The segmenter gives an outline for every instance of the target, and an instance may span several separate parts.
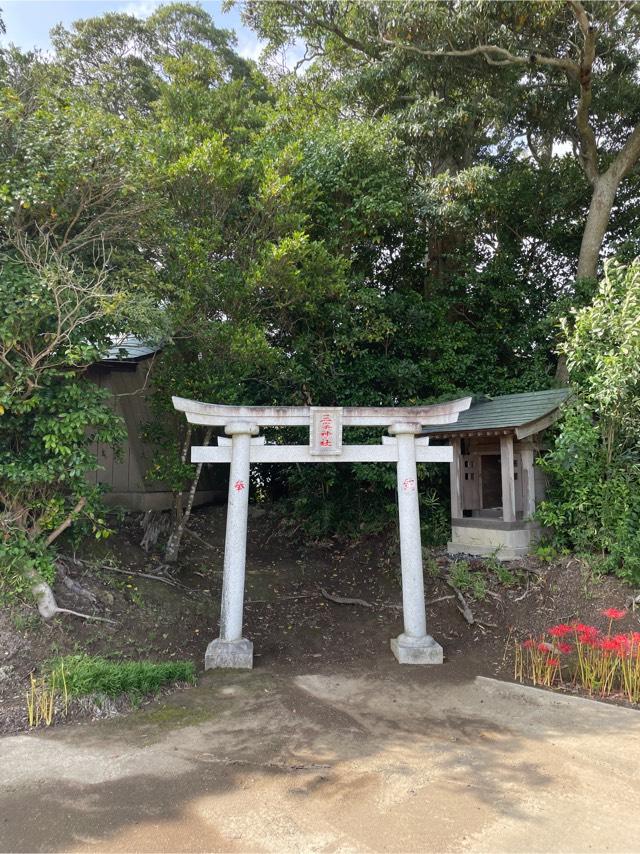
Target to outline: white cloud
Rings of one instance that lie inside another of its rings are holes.
[[[268,43],[251,34],[245,35],[238,34],[238,40],[237,51],[241,57],[258,62],[260,61],[262,52]]]
[[[122,12],[140,18],[146,18],[154,12],[158,7],[162,5],[162,0],[131,0],[131,2],[126,3],[122,9]]]

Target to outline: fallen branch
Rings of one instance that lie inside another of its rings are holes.
[[[514,598],[513,602],[519,602],[521,601],[528,596],[531,591],[531,589],[528,581],[527,579],[527,583],[525,591],[519,596]]]
[[[106,564],[99,564],[93,568],[120,574],[139,577],[160,582],[184,591],[188,593],[197,594],[201,593],[201,591],[186,586],[170,578],[163,576],[131,570],[126,570]],[[77,563],[92,566],[89,562],[78,558],[73,559],[69,557],[69,560],[73,560]]]
[[[447,578],[446,582],[454,592],[460,604],[456,606],[466,621],[470,625],[475,623],[475,618],[465,598],[460,590]]]
[[[534,576],[538,581],[544,577],[544,573],[532,568],[521,566],[517,568],[520,571]]]
[[[208,542],[200,535],[196,532],[188,528],[185,528],[184,533],[196,539],[203,545],[209,549],[217,551],[217,547]]]
[[[163,576],[130,570],[124,570],[116,567],[112,567],[108,565],[102,565],[97,568],[112,572],[126,575],[139,577],[160,582],[179,589],[190,592],[198,592],[191,588],[190,588],[172,579]]]
[[[289,764],[281,762],[259,762],[243,759],[233,759],[225,757],[219,757],[209,753],[204,753],[200,755],[209,763],[215,763],[225,765],[245,766],[265,768],[274,768],[286,771],[298,771],[322,769],[328,769],[332,767],[329,764],[321,763],[303,763]]]
[[[114,625],[117,625],[117,621],[108,618],[95,615],[91,615],[64,608],[57,607],[55,614],[69,614],[83,619],[103,622]]]
[[[274,604],[279,601],[292,600],[307,598],[316,598],[319,594],[314,592],[315,593],[307,593],[295,594],[278,597],[274,599],[264,600],[252,600],[245,602],[245,606],[260,604]]]
[[[454,599],[457,597],[454,595],[446,595],[433,599],[428,599],[426,603],[428,605],[434,604],[442,601]]]
[[[626,598],[625,607],[627,609],[631,608],[632,611],[636,611],[635,610],[636,605],[640,604],[640,594],[636,595],[632,595]]]
[[[348,605],[357,605],[369,608],[375,607],[371,603],[359,598],[344,597],[337,595],[330,594],[323,588],[321,588],[321,595],[326,599],[337,604]]]

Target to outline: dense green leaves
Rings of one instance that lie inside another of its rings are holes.
[[[127,331],[156,335],[165,324],[157,296],[148,288],[157,273],[143,252],[144,229],[152,220],[153,182],[144,181],[140,142],[130,122],[87,101],[81,93],[66,88],[61,67],[5,50],[0,56],[0,337],[0,546],[3,595],[28,588],[38,577],[50,582],[55,572],[48,546],[69,526],[101,536],[108,532],[98,489],[90,485],[88,475],[99,467],[93,444],[100,441],[117,447],[124,437],[124,426],[112,411],[108,394],[84,377],[87,368],[100,357],[115,336]]]
[[[385,405],[419,403],[467,392],[496,393],[541,388],[554,382],[557,320],[592,299],[593,282],[574,280],[591,192],[584,140],[576,128],[576,106],[585,86],[549,59],[582,62],[580,23],[567,3],[369,3],[245,2],[244,13],[275,54],[281,45],[302,39],[312,59],[292,74],[271,74],[235,53],[233,35],[217,28],[200,5],[165,4],[144,20],[112,13],[55,29],[50,60],[8,49],[0,55],[0,234],[3,244],[0,295],[6,310],[0,318],[0,452],[6,468],[4,506],[39,507],[25,528],[38,540],[57,527],[84,497],[93,508],[84,478],[92,466],[91,436],[116,443],[121,430],[82,374],[114,335],[131,332],[165,342],[150,385],[154,421],[144,428],[159,449],[148,475],[183,490],[192,470],[183,460],[189,428],[172,410],[171,394],[227,403]],[[393,474],[380,466],[264,470],[255,478],[261,497],[286,497],[287,507],[312,533],[377,529],[392,518]],[[626,4],[586,4],[599,30],[588,116],[597,134],[597,169],[606,170],[639,118],[637,11]],[[638,252],[637,176],[629,174],[621,183],[604,248],[632,257]],[[575,345],[570,359],[575,376],[607,375],[621,394],[615,420],[631,405],[620,378],[633,375],[627,363],[578,364]],[[450,55],[450,48],[471,52],[479,43],[496,45],[518,60],[495,66],[500,54]],[[423,485],[442,486],[444,472],[428,466]],[[613,290],[601,300],[621,312]]]
[[[574,403],[562,423],[554,448],[547,456],[545,466],[552,476],[550,494],[540,509],[541,521],[554,527],[557,541],[582,551],[600,553],[606,565],[636,583],[640,578],[640,266],[637,261],[627,268],[612,263],[592,304],[563,324],[565,340],[562,346],[575,390]]]

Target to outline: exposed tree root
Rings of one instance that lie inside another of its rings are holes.
[[[115,620],[107,618],[75,611],[59,607],[52,589],[50,585],[45,581],[33,570],[29,570],[26,574],[32,585],[31,590],[37,604],[38,610],[42,618],[46,621],[50,620],[58,614],[69,614],[83,619],[104,622],[111,624],[117,624]]]
[[[371,603],[359,598],[344,597],[337,595],[330,594],[323,588],[321,588],[321,593],[324,598],[334,603],[346,605],[357,605],[369,608],[374,607]]]

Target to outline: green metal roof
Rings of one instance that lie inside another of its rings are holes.
[[[492,398],[484,397],[473,401],[469,409],[461,412],[457,421],[449,425],[435,425],[424,429],[423,434],[444,436],[450,434],[471,431],[491,431],[511,428],[516,429],[543,419],[557,411],[570,394],[570,388],[560,388],[541,391],[507,395]]]
[[[113,339],[112,345],[105,354],[100,361],[106,363],[136,361],[154,354],[158,352],[162,347],[158,344],[150,344],[142,341],[134,336],[128,335]]]

